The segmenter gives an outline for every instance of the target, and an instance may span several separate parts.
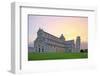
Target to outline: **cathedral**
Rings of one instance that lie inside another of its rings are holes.
[[[79,35],[76,39],[76,44],[74,40],[70,40],[66,41],[62,33],[61,36],[59,38],[53,35],[48,33],[41,29],[39,29],[37,33],[37,37],[35,41],[34,42],[34,49],[33,47],[34,50],[32,51],[40,53],[56,52],[65,52],[65,53],[69,52],[73,53],[74,52],[80,52],[80,46],[81,42],[80,37]]]

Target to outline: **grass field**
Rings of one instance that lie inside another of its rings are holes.
[[[75,59],[84,58],[88,58],[88,53],[28,53],[28,59],[29,61],[36,60],[47,60],[60,59]]]

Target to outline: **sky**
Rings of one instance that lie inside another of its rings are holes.
[[[76,16],[78,17],[68,16],[51,16],[35,15],[29,15],[28,18],[28,43],[31,47],[33,45],[34,41],[35,40],[37,36],[37,32],[39,28],[40,28],[49,33],[57,37],[58,37],[62,36],[60,35],[63,34],[66,40],[70,40],[74,39],[76,42],[76,37],[79,36],[81,37],[81,48],[83,49],[87,49],[88,45],[88,18],[86,17],[80,17]]]

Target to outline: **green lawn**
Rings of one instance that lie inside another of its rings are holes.
[[[29,61],[34,60],[46,60],[59,59],[75,59],[84,58],[88,58],[88,53],[28,53],[28,59]]]

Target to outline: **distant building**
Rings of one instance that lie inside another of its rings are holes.
[[[77,36],[76,41],[76,52],[80,52],[80,44],[81,40],[80,42],[80,36]]]
[[[32,47],[28,47],[28,52],[33,52],[34,48]]]
[[[43,52],[47,53],[45,52],[81,52],[79,51],[80,49],[80,37],[77,37],[76,44],[76,48],[75,49],[75,46],[74,40],[72,40],[66,41],[64,36],[63,35],[62,33],[59,39],[58,37],[57,37],[50,34],[46,32],[41,29],[39,29],[37,33],[37,37],[35,41],[34,42],[34,52],[39,52],[39,53]],[[76,49],[77,48],[77,50],[74,50]]]
[[[75,52],[75,47],[74,40],[68,40],[67,42],[66,40],[66,45],[67,49],[66,52]]]

